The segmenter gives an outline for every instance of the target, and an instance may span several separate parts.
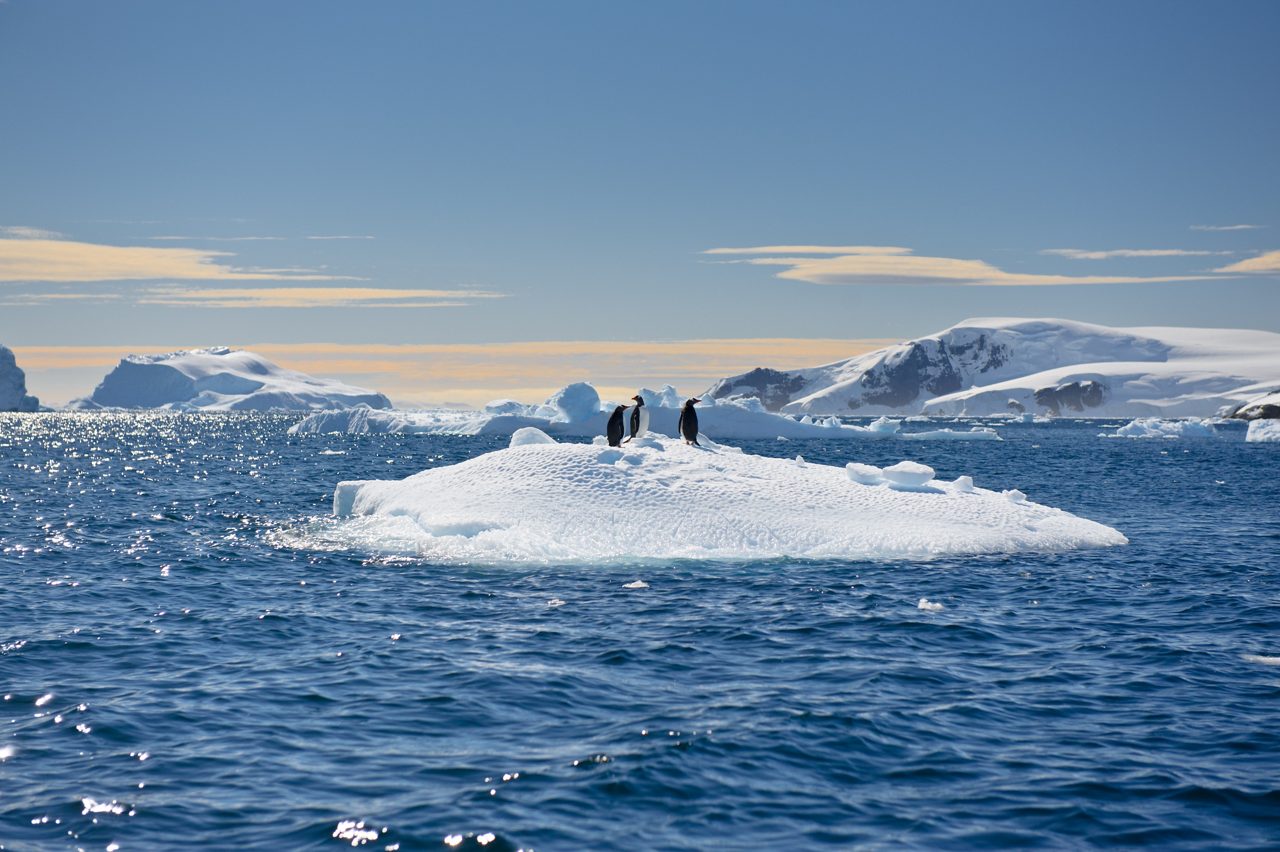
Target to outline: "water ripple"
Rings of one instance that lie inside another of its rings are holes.
[[[0,415],[0,844],[7,848],[209,848],[538,849],[1082,846],[1273,848],[1280,833],[1280,667],[1279,479],[1272,450],[1227,440],[1186,446],[1097,440],[1097,425],[1007,426],[1001,445],[809,442],[761,443],[748,449],[821,463],[923,461],[948,477],[973,473],[982,487],[1011,488],[1121,528],[1133,544],[1106,551],[951,559],[920,565],[833,562],[490,568],[378,555],[329,534],[332,483],[452,463],[504,444],[500,439],[411,436],[285,436],[289,416]]]

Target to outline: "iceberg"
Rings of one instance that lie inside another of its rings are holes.
[[[1280,334],[1253,330],[1157,327],[1121,328],[1057,319],[980,318],[967,320],[941,332],[826,365],[788,372],[762,368],[721,380],[704,394],[716,399],[757,398],[769,409],[798,414],[990,416],[1025,413],[1072,417],[1209,417],[1225,406],[1232,408],[1280,382]]]
[[[1280,419],[1257,419],[1250,422],[1246,436],[1246,442],[1280,442]]]
[[[1101,433],[1100,437],[1108,438],[1157,439],[1176,439],[1180,438],[1211,439],[1220,437],[1209,419],[1195,419],[1173,420],[1154,418],[1138,418],[1120,427],[1114,433]]]
[[[972,486],[968,477],[952,482],[937,481],[929,467],[906,461],[881,471],[868,465],[850,469],[757,456],[726,446],[695,447],[671,438],[647,436],[620,448],[523,440],[456,465],[429,469],[400,481],[350,481],[337,484],[332,508],[339,521],[312,534],[327,539],[315,546],[342,546],[454,563],[603,563],[679,559],[750,560],[783,558],[862,559],[924,559],[942,556],[1094,548],[1128,543],[1116,529],[1049,507]]]
[[[14,353],[4,345],[0,345],[0,411],[33,412],[39,410],[39,399],[27,393],[24,371],[18,367]]]
[[[556,392],[542,405],[527,405],[504,399],[488,404],[483,411],[434,410],[406,411],[377,411],[365,409],[315,412],[289,428],[290,434],[331,433],[404,433],[505,436],[532,427],[558,438],[579,438],[603,435],[612,403],[604,404],[591,384],[576,383]],[[800,419],[766,410],[756,398],[718,403],[708,399],[698,406],[700,430],[714,439],[730,440],[827,438],[929,440],[1002,440],[994,428],[974,426],[967,430],[936,429],[913,432],[900,431],[901,421],[881,418],[868,426],[845,424],[835,417]],[[683,398],[670,385],[659,391],[640,389],[650,415],[650,431],[675,436]]]
[[[253,352],[216,347],[154,355],[130,355],[120,361],[88,398],[73,401],[69,408],[87,410],[102,408],[141,409],[165,409],[183,411],[246,411],[344,409],[356,407],[388,410],[392,404],[383,394],[334,380],[317,378],[281,367]]]

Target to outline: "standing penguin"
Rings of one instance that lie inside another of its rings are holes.
[[[688,444],[699,446],[697,439],[699,430],[698,419],[694,406],[701,401],[697,398],[690,398],[684,404],[678,422],[678,430]]]
[[[631,398],[637,403],[631,410],[630,421],[630,436],[623,443],[639,437],[643,437],[648,432],[650,416],[644,405],[644,400],[639,394]]]
[[[627,406],[619,405],[615,409],[608,421],[607,426],[607,437],[609,446],[615,447],[620,446],[625,430],[623,414]]]

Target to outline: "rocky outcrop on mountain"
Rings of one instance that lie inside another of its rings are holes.
[[[1280,419],[1280,390],[1276,390],[1250,400],[1231,411],[1228,416],[1232,418],[1244,420],[1275,419]]]

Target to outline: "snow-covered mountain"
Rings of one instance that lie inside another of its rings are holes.
[[[38,398],[27,394],[24,371],[17,366],[15,354],[8,348],[0,344],[0,411],[34,412],[40,408]]]
[[[146,409],[160,408],[193,411],[303,410],[347,408],[362,406],[384,409],[392,407],[387,397],[374,391],[285,369],[253,352],[216,347],[154,355],[131,355],[123,359],[102,381],[89,398],[74,401],[69,407],[83,409],[106,408]]]
[[[840,362],[794,371],[759,369],[720,381],[705,393],[717,400],[757,396],[767,408],[793,413],[857,415],[916,413],[977,416],[1027,412],[1072,416],[1212,416],[1225,407],[1233,408],[1280,383],[1280,334],[1250,330],[1159,327],[1120,328],[1056,319],[985,318],[968,320],[936,334],[894,345]]]

